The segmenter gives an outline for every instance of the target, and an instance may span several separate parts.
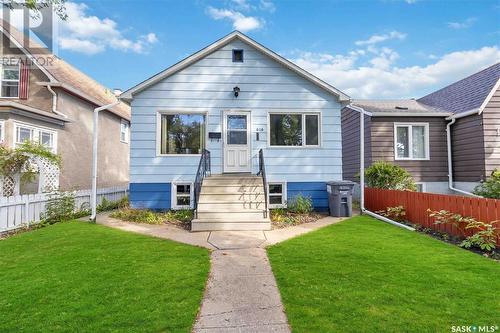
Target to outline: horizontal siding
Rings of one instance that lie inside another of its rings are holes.
[[[171,208],[171,183],[130,183],[130,189],[129,200],[132,208],[139,209],[166,210]]]
[[[500,89],[497,89],[492,98],[488,103],[485,108],[482,115],[483,117],[484,140],[485,164],[485,176],[488,178],[495,169],[500,169]]]
[[[454,180],[461,182],[477,182],[483,179],[485,171],[484,156],[484,142],[482,126],[482,117],[478,115],[472,115],[466,117],[457,119],[452,126],[452,144],[453,172]]]
[[[326,182],[287,182],[287,200],[289,201],[298,195],[300,195],[311,198],[315,210],[320,211],[328,211],[329,208],[328,203],[328,195],[326,186]]]
[[[359,181],[358,177],[355,176],[359,174],[360,166],[360,113],[359,113],[348,108],[343,108],[341,117],[342,131],[342,156],[343,178],[346,180]],[[370,128],[371,120],[369,116],[365,116],[365,166],[369,166],[371,161],[371,145]]]
[[[335,97],[312,83],[302,78],[246,44],[236,41],[216,51],[185,69],[161,81],[135,96],[132,105],[130,178],[132,183],[148,183],[182,181],[193,181],[199,161],[199,156],[176,156],[160,157],[156,156],[156,124],[158,111],[197,112],[207,112],[207,132],[222,132],[222,111],[232,109],[251,110],[251,139],[252,172],[256,174],[258,167],[258,150],[264,149],[268,181],[316,181],[337,180],[342,178],[342,142],[340,105]],[[292,111],[321,112],[321,148],[278,148],[268,147],[267,137],[268,125],[268,112]],[[207,148],[211,153],[212,173],[217,174],[222,173],[223,161],[222,142],[208,140]],[[232,63],[231,52],[233,48],[244,49],[244,63]],[[235,86],[241,87],[240,97],[235,98],[232,91]],[[256,128],[262,129],[259,141],[256,141]]]
[[[434,117],[373,117],[371,121],[371,145],[372,161],[388,161],[399,165],[409,171],[416,181],[425,181],[429,182],[442,181],[447,181],[447,156],[446,131],[446,122],[444,118]],[[395,160],[394,145],[394,122],[409,123],[429,123],[430,156],[430,160],[426,161],[419,160],[405,161]]]

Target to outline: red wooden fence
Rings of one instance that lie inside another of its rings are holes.
[[[463,236],[459,230],[451,225],[443,224],[436,225],[433,218],[429,217],[428,209],[435,211],[444,210],[465,216],[472,217],[479,221],[486,222],[498,221],[497,228],[500,228],[500,200],[470,197],[447,195],[428,193],[365,188],[365,207],[372,212],[384,210],[388,207],[403,206],[406,211],[406,217],[408,221],[430,228],[437,231],[444,232],[457,236]],[[497,238],[497,245],[500,245],[500,229]]]

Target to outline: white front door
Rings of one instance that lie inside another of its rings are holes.
[[[250,112],[246,111],[225,111],[223,116],[224,128],[224,172],[234,173],[239,172],[251,172],[251,150],[250,143],[251,139],[250,120]]]

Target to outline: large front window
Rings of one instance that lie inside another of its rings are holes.
[[[161,116],[160,155],[175,154],[201,154],[201,153],[205,146],[205,115],[201,114],[162,114]]]
[[[1,67],[1,97],[19,97],[19,79],[20,75],[19,64],[11,65],[2,65]]]
[[[320,134],[319,114],[286,113],[269,114],[270,126],[270,146],[319,146]]]
[[[428,123],[416,123],[414,124],[395,124],[395,153],[396,159],[408,159],[412,160],[425,159],[429,159],[428,136]]]

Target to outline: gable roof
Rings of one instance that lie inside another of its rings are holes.
[[[374,116],[449,116],[451,113],[423,104],[414,99],[403,99],[399,100],[353,100],[351,104],[362,108],[367,112]]]
[[[235,40],[239,40],[255,48],[272,59],[298,75],[306,79],[330,93],[338,97],[339,101],[349,101],[350,97],[346,94],[308,72],[281,56],[238,31],[233,32],[170,67],[146,80],[131,88],[123,93],[120,98],[127,101],[131,101],[134,95],[146,89],[150,86],[166,78],[187,67],[229,43]]]
[[[437,91],[418,99],[417,101],[436,108],[456,114],[463,113],[469,111],[476,110],[481,111],[487,101],[491,97],[491,93],[496,86],[497,90],[500,82],[500,62],[499,62],[487,68]]]
[[[40,52],[34,52],[33,49],[42,50],[44,56],[50,56],[55,60],[49,65],[34,61],[38,66],[47,76],[50,82],[42,82],[41,85],[49,85],[63,89],[74,95],[84,99],[97,106],[102,106],[112,103],[117,100],[112,91],[61,59],[51,53],[34,40],[30,38],[29,45],[25,47],[22,42],[27,36],[5,21],[0,18],[0,31],[12,39],[19,48],[29,56],[38,56]],[[130,107],[124,103],[121,103],[109,110],[109,111],[124,119],[130,120]]]

